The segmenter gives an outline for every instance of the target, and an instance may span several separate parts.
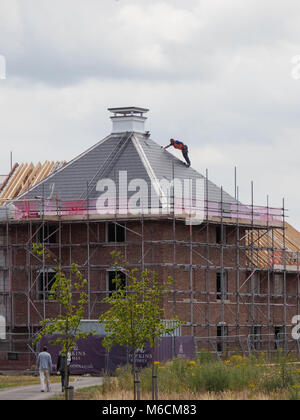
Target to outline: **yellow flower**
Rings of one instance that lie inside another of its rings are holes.
[[[165,366],[158,366],[159,369],[165,369]]]
[[[249,383],[249,387],[253,389],[255,386],[252,382],[250,385]]]
[[[239,355],[234,355],[231,357],[232,361],[238,362],[243,360],[243,357]]]
[[[188,365],[192,366],[195,365],[195,361],[190,361],[189,360]]]
[[[161,364],[162,363],[158,361],[154,361],[154,365],[157,366]]]
[[[292,386],[294,389],[300,389],[300,385],[298,384],[296,384]]]

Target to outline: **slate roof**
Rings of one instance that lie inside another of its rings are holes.
[[[195,180],[199,178],[204,179],[206,178],[191,167],[187,168],[183,163],[184,162],[167,151],[161,148],[162,147],[149,138],[145,138],[145,136],[135,135],[139,140],[139,142],[144,151],[155,174],[158,179],[162,179],[165,178],[169,180],[174,178]],[[223,195],[220,187],[219,187],[209,180],[207,186],[208,192],[208,201],[217,202],[229,203],[233,204],[238,202],[233,197],[223,190]],[[189,157],[192,161],[192,156]]]
[[[184,163],[148,137],[138,133],[128,133],[113,134],[105,138],[89,149],[46,178],[38,184],[19,197],[28,199],[42,196],[47,199],[51,195],[62,200],[76,200],[86,198],[88,193],[89,198],[98,198],[99,194],[96,190],[96,185],[99,179],[109,178],[115,180],[118,185],[118,171],[127,171],[128,183],[133,179],[144,179],[150,187],[157,180],[165,179],[170,180],[174,177],[180,179],[204,179],[203,175],[191,168],[187,168]],[[207,186],[209,201],[221,202],[221,189],[209,180]],[[236,203],[235,198],[223,191],[223,203]]]

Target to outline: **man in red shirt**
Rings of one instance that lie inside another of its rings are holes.
[[[188,154],[188,146],[186,145],[182,142],[178,140],[172,139],[170,139],[170,144],[163,148],[166,149],[172,146],[176,149],[178,149],[182,151],[183,156],[187,163],[187,166],[190,167],[191,163]]]

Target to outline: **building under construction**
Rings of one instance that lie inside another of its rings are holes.
[[[223,352],[238,351],[245,353],[253,351],[273,352],[281,348],[298,353],[298,343],[291,336],[292,318],[300,313],[299,284],[299,258],[300,234],[286,222],[284,202],[282,208],[260,207],[242,203],[209,180],[207,171],[205,176],[188,167],[154,141],[144,127],[147,108],[111,108],[113,127],[111,134],[70,162],[47,162],[43,165],[16,165],[3,181],[0,193],[0,313],[6,320],[6,330],[0,341],[0,368],[30,367],[33,357],[32,339],[40,329],[40,321],[59,313],[61,309],[55,301],[49,300],[49,293],[55,278],[55,268],[43,257],[36,256],[32,251],[32,244],[38,243],[59,262],[65,272],[71,274],[71,264],[75,262],[87,280],[88,305],[86,313],[86,320],[95,320],[107,307],[101,302],[115,287],[111,252],[118,249],[133,268],[156,270],[162,281],[172,275],[174,281],[173,290],[164,301],[168,321],[175,315],[185,322],[175,334],[194,337],[196,351],[204,348],[219,355]]]

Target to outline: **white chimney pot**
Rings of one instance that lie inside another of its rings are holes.
[[[145,108],[133,107],[124,107],[122,108],[111,108],[107,109],[115,115],[111,117],[112,123],[112,134],[117,133],[130,132],[145,133],[145,122],[147,118],[143,115],[150,110]]]

